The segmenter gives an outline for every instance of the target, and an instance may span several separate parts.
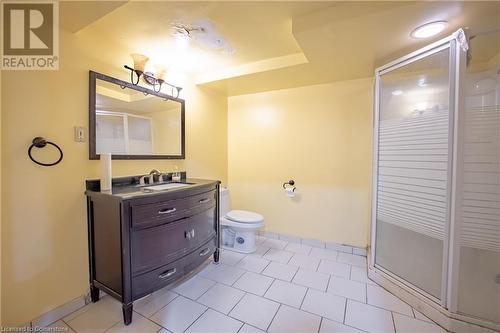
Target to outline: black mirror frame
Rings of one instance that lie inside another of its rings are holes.
[[[95,113],[96,91],[96,80],[98,79],[115,84],[125,89],[126,88],[141,92],[145,94],[153,95],[166,100],[171,100],[181,104],[181,155],[112,155],[112,159],[119,160],[139,160],[162,159],[185,159],[185,100],[153,91],[153,90],[124,81],[99,73],[93,71],[89,71],[89,160],[100,160],[100,155],[96,153],[96,117]]]

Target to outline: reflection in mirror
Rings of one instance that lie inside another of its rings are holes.
[[[95,154],[110,153],[116,158],[183,158],[183,105],[182,100],[168,100],[152,92],[145,93],[145,88],[130,87],[127,83],[112,79],[112,82],[96,77],[95,82],[95,107],[90,110],[94,112],[95,126]]]

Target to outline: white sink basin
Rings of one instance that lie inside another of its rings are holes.
[[[162,191],[171,189],[184,187],[192,185],[188,183],[166,183],[168,184],[164,184],[149,186],[143,187],[143,190],[148,191]]]

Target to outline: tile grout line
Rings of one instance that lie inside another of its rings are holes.
[[[198,302],[196,303],[202,304],[197,301],[202,297],[209,291],[215,287],[219,284],[222,284],[220,283],[216,281],[214,281],[216,282],[205,291],[195,299],[192,301]],[[186,298],[190,299],[187,297],[186,297]]]
[[[207,311],[209,309],[222,315],[240,322],[246,324],[247,324],[246,322],[242,321],[242,320],[235,317],[230,316],[230,312],[236,307],[237,303],[231,310],[228,314],[226,314],[217,309],[216,309],[209,307],[206,306],[200,303],[197,303],[206,307],[207,307]],[[241,300],[237,302],[239,303]],[[242,298],[243,299],[244,295]]]
[[[413,318],[408,315],[398,311],[394,311],[380,306],[367,303],[362,303],[361,301],[357,300],[351,298],[336,294],[332,292],[331,293],[337,296],[343,297],[351,301],[366,305],[372,307],[389,312],[393,312],[397,314],[402,315],[411,319]],[[426,322],[429,322],[427,321],[416,318],[414,318],[414,319]],[[438,325],[434,323],[435,322],[431,322],[433,323],[436,325]]]
[[[187,328],[182,331],[183,332],[185,332],[195,323],[210,309],[212,309],[208,307],[203,311],[204,312],[200,314]],[[166,328],[165,328],[165,329],[169,330]]]
[[[272,278],[273,280],[270,285],[269,285],[264,293],[261,297],[265,298],[264,297],[264,296],[268,291],[277,279],[276,278]]]
[[[347,308],[347,304],[348,300],[346,297],[344,308],[344,318],[342,323],[345,324],[346,320]]]
[[[373,285],[382,289],[403,303],[410,308],[414,319],[426,322],[430,322],[429,321],[417,318],[416,317],[415,311],[416,311],[411,305],[395,295],[384,288],[380,285],[375,283],[375,285]],[[397,313],[398,314],[403,315],[409,318],[413,318],[412,317],[406,314],[399,311],[396,311],[384,308],[380,306],[376,305],[368,304],[367,302],[368,305],[376,307],[380,309],[381,309]],[[431,320],[431,323],[437,325],[437,323],[436,323],[429,318],[425,317],[430,320]],[[367,289],[368,287],[368,283],[366,283]]]
[[[321,259],[319,259],[318,261],[318,265],[317,263],[315,271],[319,272],[319,268],[321,263]]]
[[[230,310],[228,311],[227,315],[228,317],[230,312],[231,313],[234,309],[242,300],[247,294],[245,291],[244,294],[242,296]]]
[[[288,265],[293,257],[294,255],[293,253],[292,256],[286,261],[288,262],[284,263]]]
[[[267,332],[272,324],[280,309],[282,305],[281,303],[278,303],[279,305],[277,310],[272,319],[268,325],[265,331]]]
[[[70,329],[77,333],[78,333],[78,331],[72,327],[71,326],[70,324],[63,319],[60,320],[67,325]]]
[[[176,297],[175,297],[164,305],[165,306],[159,307],[161,308],[157,310],[157,311],[152,314],[151,315],[148,319],[152,320],[151,319],[151,317],[152,317],[162,310],[163,309],[173,301],[175,300],[179,297],[183,297],[189,300],[189,298],[185,297],[182,295],[180,295],[176,294]]]
[[[289,282],[292,283],[293,280],[297,274],[300,269],[301,268],[297,268],[293,276]]]
[[[307,288],[305,294],[304,292],[304,296],[303,296],[300,304],[298,308],[300,310],[301,310],[306,297],[310,289],[311,288]]]
[[[242,326],[246,325],[256,329],[260,331],[263,331],[261,329],[253,325],[246,322],[242,322],[245,324]]]
[[[161,331],[163,329],[167,329],[160,325],[159,325],[155,322],[149,318],[135,311],[134,312],[135,314],[139,316],[154,324],[159,326],[160,328],[157,332]],[[109,331],[112,327],[116,325],[116,322],[115,324],[103,332],[103,333]],[[137,316],[136,316],[135,320],[137,320]]]
[[[258,274],[262,274],[262,272],[264,272],[271,263],[273,261],[269,260],[268,261],[268,263],[266,265]],[[265,260],[267,260],[267,259],[262,258]]]
[[[397,333],[396,328],[394,317],[394,313],[391,311],[391,317],[393,325],[394,332]]]

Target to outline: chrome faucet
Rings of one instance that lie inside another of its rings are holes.
[[[149,173],[149,175],[160,175],[161,173],[160,171],[156,169],[152,169]]]
[[[154,177],[155,175],[158,176],[158,182],[160,182],[160,183],[164,181],[163,179],[163,175],[159,170],[155,169],[154,169],[150,171],[149,176],[150,184],[154,183]]]
[[[139,180],[139,185],[146,185],[146,179],[148,179],[147,185],[148,184],[154,184],[154,177],[155,175],[158,176],[158,180],[159,182],[163,182],[163,175],[159,170],[155,169],[154,169],[150,171],[148,175],[141,176]]]

